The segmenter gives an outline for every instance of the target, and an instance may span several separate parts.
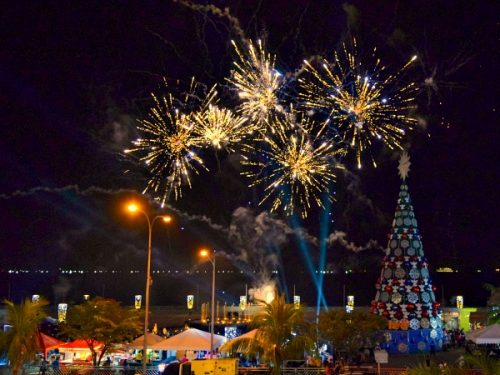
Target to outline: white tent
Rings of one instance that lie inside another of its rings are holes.
[[[497,323],[483,328],[479,330],[470,332],[466,336],[467,338],[477,344],[500,344],[500,324]]]
[[[146,342],[149,350],[154,344],[155,344],[159,342],[164,341],[164,338],[155,334],[147,332],[146,337]],[[131,342],[127,347],[133,349],[143,349],[144,341],[144,335],[142,335]]]
[[[210,350],[211,341],[211,337],[210,333],[193,328],[190,328],[178,334],[151,346],[150,349],[157,350],[206,350]],[[226,339],[224,336],[214,334],[214,348],[218,347],[224,343]]]
[[[244,334],[234,338],[226,342],[220,349],[222,351],[228,351],[228,348],[233,347],[244,340],[254,340],[258,331],[257,329],[254,329]]]
[[[472,330],[470,331],[465,333],[466,339],[468,340],[472,340],[472,338],[476,336],[482,332],[486,327],[481,327],[483,328]]]

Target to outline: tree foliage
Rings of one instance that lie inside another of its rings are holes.
[[[476,356],[468,354],[464,356],[465,363],[459,364],[451,364],[441,367],[435,363],[431,363],[429,366],[422,364],[411,367],[408,371],[408,375],[466,375],[471,373],[470,369],[480,370],[480,373],[484,375],[495,375],[500,374],[500,362],[496,358],[492,358],[485,355]]]
[[[99,365],[104,355],[117,344],[120,344],[137,336],[143,328],[141,315],[136,309],[122,307],[118,301],[98,297],[84,303],[72,307],[67,313],[66,322],[62,324],[62,332],[73,339],[80,339],[86,342],[91,352],[94,366]],[[96,348],[101,344],[103,345],[99,354]]]
[[[370,313],[357,310],[348,313],[343,310],[329,310],[321,314],[319,320],[319,330],[321,338],[332,343],[337,350],[350,352],[354,352],[363,347],[367,339],[374,339],[377,333],[386,327],[386,319]]]
[[[309,323],[305,321],[303,313],[301,309],[297,309],[293,304],[287,304],[284,295],[278,295],[272,302],[266,303],[261,311],[252,320],[251,326],[258,329],[254,338],[239,339],[227,346],[228,350],[240,351],[248,355],[254,355],[259,354],[266,361],[270,362],[272,374],[279,374],[281,367],[283,361],[287,359],[296,359],[303,358],[305,351],[312,350],[315,344],[314,327]]]
[[[466,369],[458,367],[454,365],[448,365],[445,367],[441,367],[435,363],[431,363],[430,366],[423,364],[418,365],[411,367],[408,371],[408,375],[466,375],[470,372]]]
[[[15,304],[10,301],[4,301],[7,310],[5,323],[12,326],[7,332],[0,332],[0,350],[6,353],[8,360],[9,358],[11,368],[14,375],[22,368],[23,364],[33,360],[35,355],[39,349],[38,329],[41,321],[46,315],[44,309],[48,302],[42,299],[36,302],[32,302],[29,298],[19,304]]]
[[[500,374],[500,361],[495,358],[489,357],[484,354],[479,356],[470,355],[466,355],[464,358],[466,363],[470,365],[474,368],[480,369],[483,375],[496,375]]]
[[[485,284],[484,287],[490,291],[490,296],[487,302],[488,310],[487,324],[489,325],[497,323],[500,323],[500,287],[496,287],[490,284]]]

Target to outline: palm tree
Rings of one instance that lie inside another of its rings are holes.
[[[46,315],[43,308],[48,304],[44,299],[34,302],[27,298],[26,300],[17,305],[8,300],[4,301],[7,309],[6,319],[6,323],[13,327],[8,331],[0,334],[0,349],[7,354],[13,374],[17,375],[18,371],[22,368],[23,364],[34,359],[34,357],[39,348],[39,341],[37,335],[40,322]]]
[[[303,313],[301,309],[297,309],[293,304],[287,304],[284,295],[278,295],[272,302],[264,304],[262,311],[255,316],[252,321],[251,326],[257,328],[257,332],[253,338],[248,338],[234,341],[233,345],[229,345],[226,349],[239,351],[248,355],[253,355],[257,354],[261,355],[264,360],[270,362],[272,366],[271,374],[279,374],[283,360],[303,358],[304,351],[312,349],[315,343],[313,326],[305,321]]]

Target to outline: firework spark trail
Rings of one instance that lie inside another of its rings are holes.
[[[371,69],[357,59],[356,43],[354,39],[352,52],[344,43],[342,50],[334,53],[334,62],[323,61],[321,65],[304,61],[306,78],[299,78],[299,84],[302,90],[298,95],[305,108],[325,112],[337,127],[344,141],[350,145],[355,151],[358,168],[362,165],[361,159],[363,154],[369,154],[375,167],[376,164],[370,152],[373,140],[381,140],[389,149],[400,148],[403,136],[417,124],[418,120],[410,112],[416,108],[415,97],[419,87],[413,82],[406,84],[399,84],[398,79],[405,70],[417,59],[414,55],[400,70],[382,77],[386,70],[378,58]],[[372,53],[375,57],[376,47]]]
[[[232,42],[238,58],[233,62],[233,69],[230,76],[227,80],[237,90],[239,98],[242,102],[238,109],[239,113],[247,118],[252,122],[261,127],[264,132],[270,117],[275,112],[282,112],[283,108],[278,98],[278,94],[283,84],[283,77],[275,68],[275,57],[264,50],[260,39],[255,45],[252,41],[248,42],[248,49],[244,51],[240,50],[234,40]]]
[[[201,100],[197,91],[200,87],[192,78],[189,90],[181,95],[180,100],[176,100],[173,95],[169,93],[163,96],[152,95],[155,105],[150,109],[147,119],[140,120],[139,131],[143,132],[143,137],[133,142],[134,147],[125,151],[126,153],[135,152],[142,154],[140,160],[145,162],[151,176],[143,193],[150,191],[164,204],[173,192],[175,201],[182,196],[182,187],[187,184],[191,188],[191,182],[190,171],[198,174],[201,169],[208,171],[202,158],[198,155],[197,150],[201,145],[198,138],[194,137],[194,131],[196,110],[204,111],[214,100],[217,93],[214,85]]]
[[[241,173],[254,180],[250,186],[264,185],[264,196],[259,204],[263,204],[266,200],[271,200],[271,212],[281,209],[289,216],[298,211],[304,219],[313,201],[319,207],[324,207],[319,195],[326,192],[329,200],[334,200],[329,188],[335,179],[334,169],[336,164],[334,158],[336,151],[331,140],[322,138],[322,134],[328,123],[317,124],[301,114],[296,113],[292,110],[290,114],[274,118],[271,124],[275,132],[263,136],[256,148],[251,150],[245,150],[243,164],[250,169]],[[263,156],[259,159],[254,161],[254,154]]]

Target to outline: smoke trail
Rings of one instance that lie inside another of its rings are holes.
[[[365,245],[359,246],[353,243],[352,241],[350,242],[346,239],[347,233],[340,231],[335,231],[329,235],[327,240],[329,247],[336,243],[340,245],[346,249],[356,253],[366,250],[371,249],[378,249],[383,251],[386,249],[379,245],[377,241],[372,239],[368,241]]]
[[[257,299],[265,299],[271,288],[276,288],[276,282],[273,278],[272,271],[281,265],[280,252],[290,240],[291,237],[298,238],[300,242],[317,243],[318,239],[310,235],[302,228],[293,229],[283,221],[275,218],[266,212],[255,214],[250,208],[240,207],[233,212],[229,231],[228,240],[234,253],[225,255],[249,275],[254,275],[253,280],[254,284],[251,289],[251,296]],[[286,290],[286,285],[281,286]]]
[[[247,39],[243,30],[237,17],[233,16],[230,12],[229,6],[222,9],[212,4],[197,4],[187,0],[174,0],[174,2],[177,2],[193,10],[198,11],[202,13],[211,13],[218,17],[222,18],[226,18],[229,22],[233,30],[239,37],[242,41],[246,41]]]
[[[56,301],[64,301],[66,298],[72,286],[68,279],[60,276],[58,282],[54,285],[52,287],[54,296]]]
[[[113,195],[127,193],[142,195],[134,189],[109,189],[93,186],[83,189],[81,189],[78,185],[74,184],[61,187],[54,187],[40,186],[34,187],[28,190],[18,190],[8,194],[4,193],[0,194],[0,199],[9,200],[16,198],[27,197],[42,193],[56,194],[70,192],[83,196],[91,196],[95,194],[100,194]],[[208,217],[204,215],[193,215],[182,211],[170,205],[166,204],[165,207],[187,221],[193,221],[202,222],[208,225],[212,229],[218,231],[227,232],[227,228],[219,224],[215,223]],[[158,202],[146,196],[150,204],[155,206],[159,206]]]
[[[95,193],[112,194],[127,193],[138,193],[132,189],[121,189],[115,190],[92,186],[82,190],[78,185],[74,184],[72,185],[68,185],[61,187],[54,187],[40,186],[34,187],[28,190],[18,190],[13,192],[9,194],[4,193],[0,194],[0,199],[10,200],[14,198],[31,196],[40,193],[51,193],[55,194],[68,192],[72,191],[79,195],[86,196],[91,195]]]
[[[218,252],[221,256],[225,256],[238,267],[253,278],[252,293],[257,298],[265,298],[270,287],[275,288],[277,283],[273,278],[273,271],[281,266],[280,251],[285,248],[293,237],[305,258],[310,258],[311,247],[321,246],[320,251],[326,253],[326,249],[336,244],[356,253],[368,249],[383,249],[376,241],[372,240],[361,246],[355,244],[347,239],[347,233],[342,231],[336,231],[328,235],[328,225],[321,230],[321,240],[311,235],[303,228],[298,225],[290,225],[264,211],[259,213],[245,207],[239,207],[233,211],[229,227],[214,222],[208,217],[204,215],[191,215],[167,204],[167,209],[173,212],[181,221],[201,223],[218,233],[222,234],[222,238],[227,244],[227,251]],[[134,189],[108,189],[96,186],[82,188],[75,184],[61,187],[38,186],[27,190],[18,190],[8,194],[0,194],[0,199],[5,200],[28,197],[38,194],[61,194],[70,192],[82,196],[92,196],[97,194],[114,195],[122,193],[129,194],[139,194]],[[58,244],[63,249],[68,249],[79,246],[80,239],[85,237],[100,238],[99,225],[91,230],[85,226],[78,230],[68,231]],[[117,238],[109,244],[114,248],[121,248],[126,254],[128,259],[140,259],[141,249],[130,244],[125,247],[122,246],[131,240],[121,241]],[[322,284],[320,279],[316,277],[311,259],[305,259],[305,263],[317,287],[318,299],[321,305],[326,305],[322,291]],[[150,204],[159,207],[158,203],[146,196]],[[320,260],[319,269],[325,263],[320,254]],[[162,257],[158,254],[155,258],[159,262]],[[63,294],[64,290],[60,288],[57,293]],[[287,284],[282,281],[284,291]],[[107,237],[103,235],[102,241]],[[119,260],[114,259],[114,264]]]

